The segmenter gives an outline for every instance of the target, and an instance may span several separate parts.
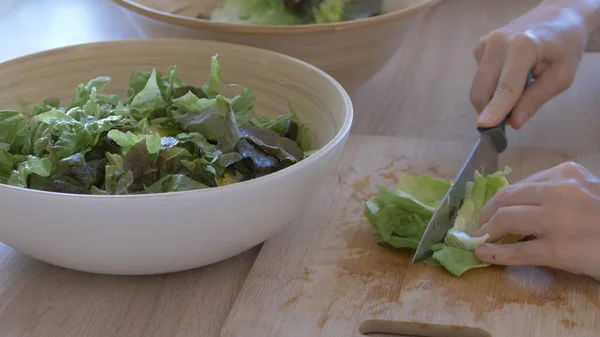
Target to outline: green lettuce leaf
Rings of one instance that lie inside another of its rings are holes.
[[[314,15],[315,23],[319,24],[334,23],[342,21],[342,17],[344,13],[344,3],[340,0],[323,0],[320,5],[315,11]]]
[[[172,105],[177,111],[180,115],[191,113],[200,113],[204,109],[209,108],[216,109],[216,105],[217,103],[216,99],[201,98],[196,95],[190,91],[178,98],[172,100]]]
[[[213,21],[240,24],[273,25],[292,25],[302,23],[293,13],[291,13],[282,2],[270,0],[224,0],[219,7],[212,12],[210,19]]]
[[[0,111],[0,149],[21,154],[22,148],[28,140],[28,137],[30,133],[29,124],[25,119],[25,116],[21,113],[17,111],[8,111]]]
[[[96,94],[100,92],[107,86],[111,83],[111,78],[107,76],[103,76],[92,79],[86,84],[79,84],[76,90],[75,96],[70,105],[66,110],[69,110],[75,107],[81,107],[89,101],[93,94]],[[100,96],[105,100],[109,100],[114,99],[114,96],[107,97],[103,95]]]
[[[165,102],[158,84],[156,71],[154,68],[143,89],[134,96],[130,105],[130,112],[131,116],[138,120],[141,120],[148,117],[151,113],[160,108]]]
[[[187,191],[207,188],[209,187],[188,177],[184,175],[180,174],[175,174],[171,175],[168,175],[162,178],[150,186],[145,189],[146,193],[159,193],[172,192]]]
[[[11,185],[21,187],[28,187],[28,179],[30,175],[35,174],[42,177],[46,177],[50,176],[51,172],[52,165],[51,161],[47,158],[39,158],[31,155],[27,157],[27,160],[18,164],[17,170],[13,171],[11,175],[8,180],[8,184]]]
[[[429,176],[416,176],[403,174],[397,184],[395,192],[384,188],[375,196],[366,202],[364,213],[369,222],[374,228],[382,241],[396,248],[405,248],[416,249],[425,230],[435,211],[451,186],[452,182]],[[490,238],[487,234],[482,237],[476,237],[475,233],[479,227],[479,216],[484,206],[500,189],[508,184],[506,177],[511,171],[508,167],[504,171],[500,171],[485,176],[478,172],[474,174],[473,180],[467,184],[465,198],[457,213],[453,226],[446,234],[443,243],[435,245],[432,249],[434,254],[427,264],[433,266],[442,266],[455,276],[459,276],[471,269],[489,266],[477,259],[474,252],[475,248]],[[520,236],[512,235],[500,241],[500,243],[511,243],[521,240]]]
[[[396,191],[391,191],[383,187],[379,194],[367,201],[364,213],[383,241],[396,248],[407,248],[416,249],[428,223],[445,194],[451,186],[451,182],[428,176],[416,176],[403,174],[398,181]]]
[[[17,162],[16,158],[10,153],[6,150],[0,147],[0,183],[1,183],[6,185],[14,170],[15,165]]]
[[[211,59],[210,72],[209,78],[202,88],[203,92],[210,98],[216,98],[220,94],[221,74],[221,70],[220,65],[218,61],[218,55],[214,55]]]
[[[364,18],[381,14],[383,10],[382,0],[374,0],[367,4],[363,1],[323,0],[225,0],[211,14],[210,19],[213,21],[237,24],[282,25],[323,24],[334,23]]]

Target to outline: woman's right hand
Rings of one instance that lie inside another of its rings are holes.
[[[559,0],[540,4],[535,8],[501,28],[493,31],[482,38],[476,47],[474,54],[478,68],[471,87],[470,98],[473,105],[479,114],[477,127],[491,127],[497,125],[514,108],[513,114],[506,123],[519,130],[548,100],[569,88],[572,83],[590,34],[591,29],[581,13],[565,5],[556,4]],[[525,90],[526,77],[531,70],[535,81]]]

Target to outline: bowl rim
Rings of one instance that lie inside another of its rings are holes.
[[[402,19],[413,15],[437,4],[444,0],[421,0],[417,3],[400,10],[382,14],[378,16],[336,23],[318,24],[294,25],[258,25],[238,24],[218,22],[174,14],[158,10],[139,3],[134,0],[112,0],[113,2],[122,7],[148,18],[179,26],[214,31],[243,34],[286,35],[313,33],[324,33],[340,31],[348,31],[380,25]]]
[[[238,44],[208,40],[204,40],[184,38],[134,38],[76,44],[32,53],[5,61],[0,63],[0,68],[6,67],[33,59],[42,59],[57,52],[62,52],[82,48],[93,48],[103,46],[110,48],[125,44],[129,45],[136,44],[197,44],[198,50],[202,50],[202,45],[226,46],[236,48],[243,52],[245,50],[253,50],[277,58],[284,59],[313,72],[317,76],[321,77],[334,86],[338,94],[343,101],[345,113],[343,122],[339,130],[333,138],[308,157],[295,164],[270,174],[249,180],[227,185],[196,190],[147,194],[107,195],[73,194],[38,190],[4,184],[0,184],[0,192],[36,194],[66,199],[74,198],[100,200],[118,200],[195,196],[210,193],[214,195],[222,193],[233,193],[248,188],[256,188],[258,184],[286,176],[292,175],[322,158],[347,137],[350,132],[353,122],[354,109],[352,101],[349,95],[340,83],[324,71],[309,63],[285,54],[261,48]]]

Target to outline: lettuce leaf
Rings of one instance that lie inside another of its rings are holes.
[[[225,0],[211,13],[210,20],[235,24],[280,25],[323,24],[353,20],[382,14],[383,8],[382,0],[362,1],[328,0]]]
[[[323,0],[317,9],[315,9],[314,17],[315,23],[320,24],[330,23],[334,23],[342,21],[342,17],[344,13],[344,3],[340,0]]]
[[[429,176],[415,176],[403,173],[394,191],[384,188],[375,196],[366,202],[364,213],[369,222],[373,226],[381,240],[396,248],[405,248],[416,249],[424,232],[436,209],[451,186],[452,182]],[[435,245],[432,249],[434,254],[427,264],[433,266],[442,266],[455,276],[459,276],[471,269],[489,266],[477,259],[474,252],[475,248],[486,241],[490,236],[477,237],[473,236],[479,227],[479,216],[486,203],[503,187],[509,184],[506,178],[511,169],[507,167],[503,170],[485,176],[476,171],[472,181],[467,184],[465,199],[458,211],[453,226],[446,234],[443,243]],[[499,243],[511,243],[520,240],[520,236],[512,235],[503,239]]]
[[[219,7],[212,12],[210,18],[212,21],[239,24],[272,25],[292,25],[299,24],[302,22],[295,15],[288,10],[282,2],[271,0],[224,0]]]
[[[364,213],[383,241],[396,248],[407,248],[416,249],[425,230],[438,205],[452,184],[448,181],[428,176],[416,176],[403,174],[398,181],[395,192],[383,187],[378,195],[367,201]]]

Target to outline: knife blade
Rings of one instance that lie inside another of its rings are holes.
[[[453,227],[453,221],[455,216],[465,197],[467,183],[472,180],[476,170],[483,174],[490,174],[498,170],[499,154],[505,150],[508,144],[505,129],[506,122],[512,113],[512,110],[498,125],[490,128],[478,128],[480,137],[453,182],[451,187],[442,200],[440,204],[434,213],[422,237],[413,257],[412,264],[420,263],[428,259],[433,253],[431,249],[433,245],[443,242],[445,236],[448,230]],[[528,73],[525,88],[529,86],[533,80],[532,74]]]

